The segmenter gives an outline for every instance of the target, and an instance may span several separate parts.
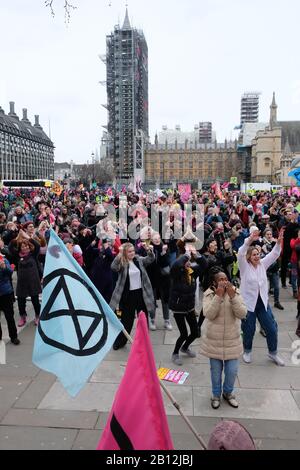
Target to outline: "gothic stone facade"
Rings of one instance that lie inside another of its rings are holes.
[[[187,143],[184,145],[174,145],[162,144],[149,145],[145,153],[145,180],[149,183],[159,183],[181,182],[191,183],[200,182],[206,184],[213,184],[216,180],[225,181],[230,181],[231,176],[238,176],[239,172],[238,165],[237,142],[225,142],[226,143],[200,144]]]

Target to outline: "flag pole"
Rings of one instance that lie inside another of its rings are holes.
[[[186,415],[185,415],[181,409],[180,404],[178,404],[176,400],[171,393],[162,382],[159,378],[159,381],[160,385],[172,403],[186,423],[189,428],[194,435],[197,440],[200,444],[203,449],[203,450],[207,450],[207,446],[206,444],[193,425]],[[123,329],[122,332],[132,345],[133,339],[125,329]]]

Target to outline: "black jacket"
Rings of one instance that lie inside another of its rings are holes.
[[[100,250],[91,246],[87,250],[87,254],[90,254],[90,258],[94,260],[90,270],[90,278],[105,300],[108,304],[110,302],[113,291],[113,273],[111,269],[111,264],[114,257],[112,252],[110,248],[102,249]]]
[[[183,255],[172,265],[170,274],[171,278],[171,284],[169,302],[169,308],[175,312],[186,313],[194,310],[195,306],[195,301],[196,281],[197,277],[203,273],[207,267],[206,259],[203,256],[199,256],[196,261],[192,266],[193,272],[191,276],[191,282],[189,282],[185,267],[185,263],[190,259],[185,255]]]
[[[223,250],[219,250],[215,255],[209,254],[209,253],[204,255],[207,261],[207,268],[204,273],[202,281],[203,290],[205,291],[209,286],[209,272],[212,267],[217,266],[223,269],[227,276],[229,280],[231,279],[230,274],[230,270],[228,269],[229,265],[235,262],[236,258],[235,254],[228,251]]]
[[[285,227],[285,229],[283,243],[282,258],[288,259],[289,260],[291,256],[292,252],[290,245],[291,240],[297,236],[297,232],[300,228],[299,224],[297,223],[289,222]]]
[[[170,281],[170,275],[162,275],[162,268],[165,268],[169,266],[169,256],[168,252],[162,256],[162,249],[163,245],[162,243],[159,245],[152,245],[155,258],[154,262],[148,266],[147,266],[146,270],[150,280],[152,287],[155,291],[156,295],[156,299],[160,299],[160,292],[158,288],[160,287],[163,295],[163,300],[167,303],[169,299]],[[147,256],[147,252],[144,247],[140,247],[136,252],[141,256]]]

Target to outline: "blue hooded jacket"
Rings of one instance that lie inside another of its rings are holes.
[[[8,260],[4,257],[5,266],[7,267],[3,268],[0,267],[0,296],[7,295],[13,293],[13,288],[11,279],[13,271]]]

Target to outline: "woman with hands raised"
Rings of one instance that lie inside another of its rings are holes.
[[[251,355],[253,339],[256,328],[256,319],[257,317],[266,334],[266,338],[269,352],[268,357],[278,365],[284,366],[285,364],[278,354],[277,350],[278,338],[278,327],[268,302],[268,290],[267,269],[279,258],[281,251],[281,246],[284,234],[284,229],[281,229],[278,239],[271,252],[261,259],[261,258],[256,246],[250,246],[259,239],[260,233],[259,229],[253,226],[250,230],[250,236],[245,241],[243,246],[239,249],[238,258],[241,280],[241,292],[246,304],[248,313],[246,318],[242,323],[244,350],[243,358],[246,363],[250,363],[252,359]]]

